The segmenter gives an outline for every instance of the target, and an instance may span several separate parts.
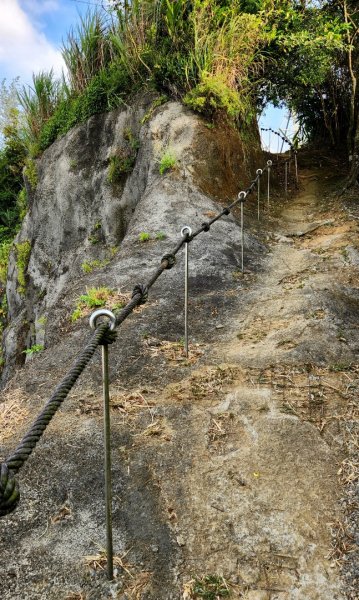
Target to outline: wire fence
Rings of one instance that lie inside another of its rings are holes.
[[[185,272],[185,350],[188,355],[188,248],[195,238],[208,231],[219,219],[229,215],[234,208],[240,205],[241,219],[240,227],[241,235],[241,267],[244,272],[244,204],[250,195],[257,189],[257,215],[260,219],[260,181],[267,173],[267,202],[269,208],[272,160],[268,160],[264,168],[257,169],[256,176],[245,190],[240,191],[236,199],[193,232],[187,225],[181,230],[181,238],[171,252],[164,255],[159,265],[146,284],[135,284],[131,299],[124,308],[113,313],[105,309],[96,310],[90,318],[90,325],[95,331],[71,368],[56,388],[48,401],[12,454],[0,466],[0,517],[5,516],[14,511],[20,501],[20,492],[16,475],[27,460],[42,436],[48,425],[91,360],[98,346],[102,346],[103,384],[104,392],[105,446],[105,496],[107,531],[107,544],[108,578],[113,578],[112,554],[111,475],[110,440],[108,354],[108,345],[116,340],[116,330],[131,314],[135,308],[147,301],[149,291],[162,274],[175,266],[177,255],[184,246],[186,251]],[[288,169],[289,159],[285,164],[285,193],[287,196]]]

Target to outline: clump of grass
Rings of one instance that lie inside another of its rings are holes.
[[[15,245],[17,274],[18,288],[19,294],[23,295],[26,290],[26,272],[28,265],[30,257],[31,248],[31,244],[29,240],[26,240]]]
[[[89,314],[93,309],[106,306],[111,310],[118,310],[124,307],[130,299],[130,295],[118,292],[115,290],[105,287],[100,287],[98,288],[91,288],[87,290],[86,294],[81,295],[77,303],[74,311],[72,312],[71,317],[72,322],[76,322],[80,318]]]
[[[44,345],[40,344],[34,344],[29,348],[24,350],[23,353],[29,356],[31,356],[44,350]]]
[[[196,577],[191,581],[185,585],[185,590],[187,597],[193,600],[203,599],[208,600],[218,600],[221,598],[228,598],[231,594],[230,587],[223,576],[215,575],[205,575],[200,577]]]
[[[159,231],[161,232],[157,232],[155,236],[155,239],[161,241],[166,239],[167,237],[167,235],[163,232]]]
[[[81,265],[82,271],[87,274],[91,273],[94,269],[105,267],[109,262],[108,258],[102,261],[95,259],[96,260],[88,261],[84,261]]]
[[[138,240],[142,243],[148,242],[151,238],[150,234],[146,232],[140,232]]]
[[[165,174],[167,171],[172,170],[174,169],[177,163],[177,160],[173,152],[167,149],[163,154],[160,159],[159,164],[159,171],[161,175]]]

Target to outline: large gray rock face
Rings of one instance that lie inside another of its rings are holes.
[[[31,198],[29,210],[15,244],[31,243],[31,250],[28,265],[25,271],[26,289],[19,294],[17,251],[12,252],[9,265],[7,291],[10,325],[5,333],[3,342],[6,364],[2,379],[7,380],[16,365],[22,365],[25,357],[23,350],[35,344],[48,345],[51,339],[47,332],[57,330],[63,315],[60,309],[71,296],[71,290],[81,281],[82,293],[98,279],[99,270],[84,277],[81,265],[86,261],[110,262],[105,278],[101,275],[103,285],[125,286],[129,275],[137,273],[139,266],[144,276],[164,251],[164,242],[149,247],[155,261],[148,264],[149,245],[137,243],[140,232],[165,232],[169,246],[178,236],[183,224],[198,226],[206,217],[204,213],[219,209],[208,196],[226,199],[238,190],[238,178],[244,183],[253,169],[251,163],[259,148],[256,140],[249,151],[242,146],[239,135],[233,130],[209,131],[200,119],[176,103],[170,102],[151,113],[151,98],[145,98],[130,108],[91,118],[86,124],[77,127],[51,146],[38,162],[38,184]],[[192,273],[198,285],[210,285],[221,280],[223,268],[229,262],[232,266],[227,275],[236,267],[235,249],[238,244],[238,234],[230,217],[216,225],[205,241],[196,244],[199,261],[194,262]],[[109,176],[113,158],[129,151],[135,160],[132,173],[119,175],[112,183]],[[176,168],[162,177],[159,172],[159,160],[167,150],[176,157]],[[120,251],[113,257],[118,246]],[[217,250],[216,241],[221,242]],[[146,114],[152,117],[143,119]]]

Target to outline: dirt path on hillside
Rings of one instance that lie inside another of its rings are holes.
[[[348,425],[359,415],[355,398],[359,382],[354,356],[358,346],[357,302],[354,289],[357,284],[357,225],[338,212],[330,213],[320,193],[317,176],[309,171],[302,178],[303,189],[281,212],[263,274],[246,292],[242,310],[234,327],[238,333],[234,340],[216,348],[216,358],[222,365],[217,372],[208,372],[208,381],[198,378],[211,394],[198,392],[191,414],[191,434],[186,446],[191,449],[192,463],[176,495],[186,497],[185,507],[178,508],[180,537],[187,567],[196,572],[224,573],[232,585],[233,597],[251,600],[338,600],[346,597],[355,598],[355,558],[349,566],[345,562],[345,550],[353,550],[350,540],[345,540],[343,514],[339,507],[343,489],[339,484],[338,471],[349,447],[355,447],[355,434]],[[341,480],[352,483],[355,478],[355,467],[346,460]],[[340,581],[338,567],[344,564],[352,573],[344,586]],[[164,482],[170,506],[174,505],[173,483]],[[176,387],[178,395],[183,399],[183,387]],[[216,385],[224,391],[216,397]]]
[[[101,390],[85,379],[74,389],[21,474],[22,505],[2,523],[0,563],[5,600],[193,600],[229,597],[244,600],[358,600],[355,590],[359,564],[353,552],[357,473],[354,454],[357,447],[359,368],[357,363],[359,310],[357,221],[330,202],[315,171],[302,172],[301,192],[262,217],[263,237],[269,223],[268,242],[270,250],[258,272],[245,274],[238,288],[238,273],[234,272],[233,289],[229,291],[235,317],[226,319],[216,306],[210,307],[220,329],[213,328],[213,344],[192,345],[190,360],[184,364],[181,344],[144,337],[142,357],[133,356],[133,365],[144,364],[142,386],[126,388],[119,369],[111,371],[114,507],[113,518],[117,576],[111,584],[105,579],[103,494],[102,457]],[[19,380],[20,412],[15,414],[9,444],[24,431],[44,399],[25,396],[29,374],[24,371]],[[146,374],[160,355],[164,386],[147,384]],[[9,389],[9,404],[15,407],[14,389]],[[179,369],[187,370],[186,379],[178,375]]]

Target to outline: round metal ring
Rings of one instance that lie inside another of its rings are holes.
[[[181,230],[181,236],[184,237],[188,234],[189,238],[192,234],[192,229],[188,226],[184,226]]]
[[[248,193],[244,191],[240,191],[242,192],[239,192],[238,197],[239,200],[244,200],[246,198],[247,194]]]
[[[91,315],[89,321],[90,326],[92,329],[96,329],[96,324],[99,317],[103,316],[109,318],[110,322],[110,329],[111,331],[115,329],[116,323],[116,318],[115,316],[110,310],[106,309],[101,309],[94,311]]]
[[[270,167],[271,167],[273,163],[271,162],[273,161],[269,160],[267,162],[267,166]]]
[[[257,169],[256,173],[257,177],[258,175],[262,175],[263,174],[263,170],[261,169]]]

